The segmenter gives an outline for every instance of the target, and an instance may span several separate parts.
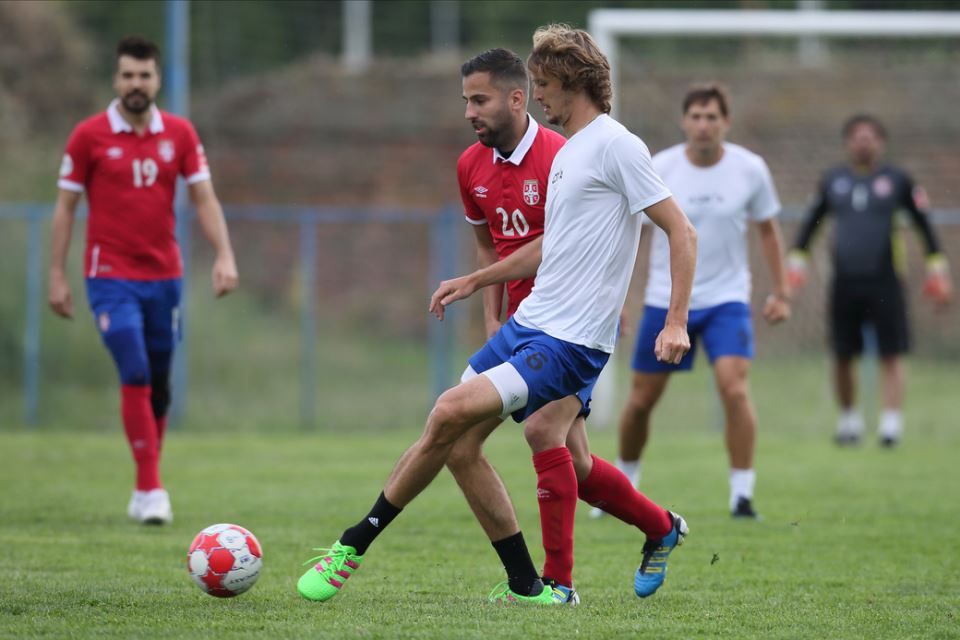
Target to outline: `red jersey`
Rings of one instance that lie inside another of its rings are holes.
[[[544,232],[544,213],[549,172],[555,155],[567,140],[559,134],[540,125],[528,115],[529,124],[525,134],[509,158],[504,158],[496,148],[491,149],[478,142],[468,148],[459,158],[457,166],[458,181],[467,221],[475,225],[488,224],[498,256],[502,259]],[[513,314],[521,302],[531,291],[534,280],[530,279],[507,282],[508,306],[508,317]]]
[[[177,175],[183,175],[189,185],[209,179],[210,175],[203,149],[195,130],[189,121],[153,107],[151,122],[142,137],[120,115],[116,99],[106,111],[85,120],[76,127],[69,138],[60,170],[58,185],[61,189],[87,194],[89,209],[84,267],[86,276],[142,280],[158,280],[178,278],[182,273],[181,259],[175,236],[175,216],[173,206]]]

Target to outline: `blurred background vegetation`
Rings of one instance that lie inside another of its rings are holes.
[[[417,215],[404,225],[345,223],[321,226],[317,233],[317,345],[297,342],[303,304],[298,256],[300,230],[291,223],[231,221],[243,286],[238,294],[213,305],[208,292],[209,253],[199,232],[191,248],[191,429],[226,424],[296,428],[299,357],[307,347],[318,352],[318,387],[313,401],[329,423],[376,427],[395,421],[417,422],[428,403],[426,296],[431,285],[429,236],[437,215],[460,217],[454,169],[457,156],[475,139],[463,120],[459,66],[464,59],[491,46],[508,46],[525,56],[535,26],[558,21],[586,27],[588,11],[597,8],[795,10],[793,0],[669,2],[373,0],[371,7],[374,64],[358,74],[344,69],[341,60],[344,2],[194,0],[190,5],[191,116],[209,153],[217,192],[226,204],[350,207],[354,210],[400,208]],[[788,213],[801,212],[823,168],[841,160],[839,124],[854,111],[876,112],[891,130],[890,156],[926,186],[939,218],[947,255],[960,262],[960,187],[960,119],[960,46],[948,38],[841,38],[821,40],[823,55],[813,65],[802,61],[795,38],[624,38],[618,87],[622,120],[656,151],[680,141],[679,103],[689,83],[714,78],[730,86],[733,99],[732,139],[767,158]],[[138,32],[165,44],[163,1],[0,2],[0,203],[53,201],[58,162],[71,127],[109,102],[116,40]],[[42,424],[112,429],[117,426],[114,372],[87,314],[79,265],[83,236],[80,222],[69,257],[78,317],[70,323],[42,314]],[[25,221],[0,217],[3,287],[0,297],[0,429],[20,426],[28,246]],[[802,365],[822,390],[814,402],[830,407],[823,348],[824,283],[828,277],[827,240],[820,239],[815,255],[816,277],[785,328],[758,326],[759,359],[778,358],[785,369]],[[939,369],[960,359],[959,313],[933,314],[913,286],[911,296],[917,355]],[[960,2],[824,1],[811,4],[825,10],[960,10]],[[480,344],[476,307],[469,307],[456,333],[463,355]],[[627,309],[633,321],[638,318],[645,271],[644,243]],[[460,266],[467,269],[473,261],[469,229],[462,228]],[[923,267],[916,243],[910,241],[910,280],[916,284]],[[757,269],[754,294],[761,299],[769,290],[765,270]],[[447,25],[439,40],[434,26],[440,9]],[[784,220],[788,241],[794,235],[795,217]],[[619,353],[628,354],[632,344],[628,338]]]

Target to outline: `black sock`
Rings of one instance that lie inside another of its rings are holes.
[[[519,595],[530,596],[538,595],[543,590],[543,585],[534,566],[521,531],[506,538],[492,543],[506,571],[510,589]]]
[[[381,492],[375,504],[367,516],[358,523],[344,532],[340,539],[341,544],[354,547],[358,555],[363,555],[373,541],[402,510],[391,504]]]

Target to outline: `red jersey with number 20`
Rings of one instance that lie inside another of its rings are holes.
[[[458,181],[467,221],[475,225],[488,224],[498,256],[501,260],[544,232],[544,213],[549,172],[555,155],[567,140],[559,134],[540,125],[528,115],[528,128],[516,149],[505,159],[496,148],[491,149],[478,142],[467,149],[459,158],[457,166]],[[508,317],[513,314],[521,302],[532,290],[534,279],[507,282]]]
[[[152,107],[151,123],[140,137],[121,116],[115,99],[106,111],[81,122],[70,135],[61,167],[58,188],[81,193],[86,190],[89,208],[84,269],[86,276],[138,280],[162,280],[182,277],[182,266],[175,235],[175,216],[173,206],[177,175],[183,175],[189,185],[211,178],[202,145],[190,121]]]

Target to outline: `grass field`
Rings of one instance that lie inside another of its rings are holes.
[[[578,509],[575,578],[583,599],[581,607],[561,610],[502,608],[486,604],[485,595],[503,576],[495,555],[447,473],[405,511],[372,548],[361,570],[338,599],[320,606],[300,599],[293,588],[312,546],[326,546],[367,511],[397,455],[419,432],[411,426],[383,432],[323,431],[310,436],[175,432],[167,443],[164,470],[177,518],[170,528],[144,528],[124,518],[132,466],[119,433],[72,434],[62,431],[0,434],[0,559],[11,572],[0,584],[0,637],[167,637],[494,638],[503,637],[960,638],[960,516],[955,495],[960,479],[956,456],[960,435],[949,426],[951,395],[931,393],[931,403],[914,403],[910,435],[902,449],[886,452],[871,442],[856,450],[839,450],[828,443],[829,427],[801,429],[804,414],[831,415],[829,407],[784,412],[789,392],[760,401],[761,415],[781,415],[784,419],[768,426],[759,443],[757,503],[766,520],[734,523],[726,513],[726,469],[719,432],[701,424],[680,424],[686,391],[704,404],[705,373],[678,380],[661,415],[644,470],[644,487],[653,498],[685,515],[693,533],[671,559],[668,582],[654,598],[641,602],[632,593],[632,575],[640,556],[641,534],[610,518],[592,522]],[[234,600],[218,600],[201,593],[186,576],[185,553],[192,536],[202,527],[225,520],[253,529],[265,549],[265,569],[254,590]],[[506,479],[537,564],[542,562],[532,468],[517,427],[507,424],[490,440],[490,457]],[[613,432],[594,432],[594,450],[607,457],[613,453]]]

